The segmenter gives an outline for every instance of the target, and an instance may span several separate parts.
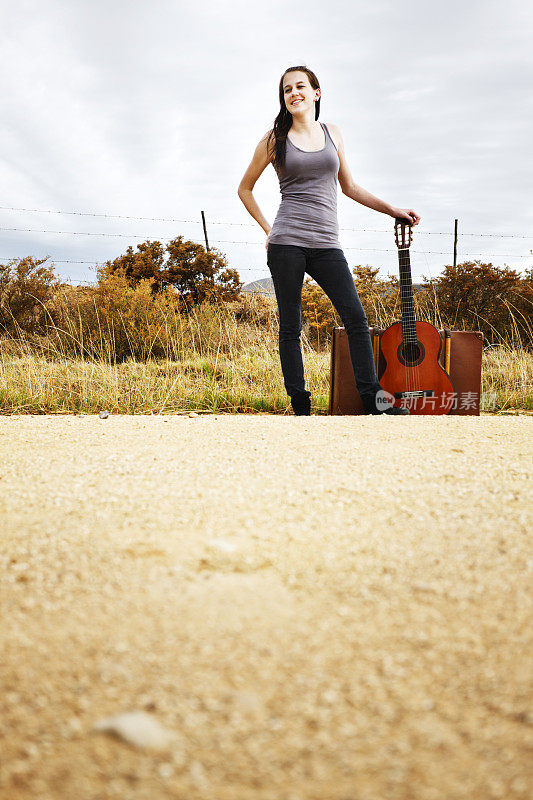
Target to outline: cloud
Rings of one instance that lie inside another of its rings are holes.
[[[415,240],[426,255],[412,258],[414,276],[442,269],[445,237],[427,235],[425,231],[453,230],[453,219],[458,216],[460,232],[526,233],[532,216],[530,150],[527,134],[532,122],[530,45],[533,9],[518,0],[501,5],[493,0],[395,3],[390,0],[309,2],[297,8],[275,0],[267,5],[245,2],[192,4],[183,2],[129,3],[127,10],[116,0],[66,4],[52,0],[45,5],[25,1],[8,7],[0,36],[6,65],[0,80],[4,125],[1,131],[3,206],[112,213],[144,217],[171,217],[192,222],[169,223],[1,212],[2,227],[132,234],[130,239],[5,232],[2,256],[50,253],[58,260],[106,260],[145,237],[167,239],[180,234],[202,241],[201,210],[206,212],[210,242],[224,250],[244,281],[267,276],[264,236],[235,193],[260,137],[269,129],[278,110],[278,81],[286,66],[304,62],[317,72],[323,91],[321,120],[340,125],[353,178],[374,194],[396,205],[415,208],[423,217]],[[389,272],[398,270],[391,219],[354,203],[339,192],[340,227],[360,229],[340,233],[350,263],[371,263]],[[515,254],[505,262],[522,269],[529,263],[527,239],[460,239],[460,254],[476,253],[491,261],[494,253]],[[277,177],[269,166],[253,190],[265,217],[272,223],[280,200]],[[58,272],[74,281],[94,279],[87,265],[57,265]],[[362,228],[388,231],[376,234],[361,232]]]

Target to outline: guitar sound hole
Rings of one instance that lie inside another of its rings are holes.
[[[421,342],[417,341],[418,342],[409,342],[405,344],[401,343],[398,352],[398,360],[403,364],[407,366],[413,366],[421,363],[424,357],[425,350]]]

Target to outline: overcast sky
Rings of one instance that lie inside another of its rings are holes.
[[[395,206],[414,208],[423,218],[414,232],[411,254],[413,280],[436,275],[453,259],[453,218],[459,219],[458,261],[478,258],[522,271],[533,263],[532,137],[533,131],[533,7],[529,0],[409,0],[318,0],[253,2],[245,0],[119,2],[115,0],[0,0],[3,68],[0,77],[1,129],[0,264],[11,257],[51,255],[58,275],[73,283],[95,280],[94,266],[147,239],[166,241],[180,234],[202,243],[201,209],[205,211],[210,244],[223,251],[244,282],[268,276],[263,232],[238,199],[237,187],[260,138],[272,125],[279,108],[278,83],[286,67],[304,63],[316,73],[322,88],[321,121],[337,123],[343,135],[348,163],[356,183]],[[341,244],[351,267],[360,263],[379,267],[383,277],[398,270],[392,218],[364,207],[343,196],[339,186],[338,205]],[[272,166],[267,167],[253,192],[267,220],[272,224],[280,201],[279,184]],[[3,210],[7,207],[181,220],[166,222]],[[73,232],[127,234],[122,237],[77,235]],[[507,234],[477,237],[469,234]]]

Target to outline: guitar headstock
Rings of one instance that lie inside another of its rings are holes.
[[[395,239],[398,249],[407,249],[410,247],[412,238],[412,224],[406,218],[395,218]]]

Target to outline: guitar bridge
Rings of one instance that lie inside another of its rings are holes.
[[[431,397],[435,396],[433,390],[413,390],[411,391],[395,392],[394,395],[395,399],[410,398],[414,398]]]

